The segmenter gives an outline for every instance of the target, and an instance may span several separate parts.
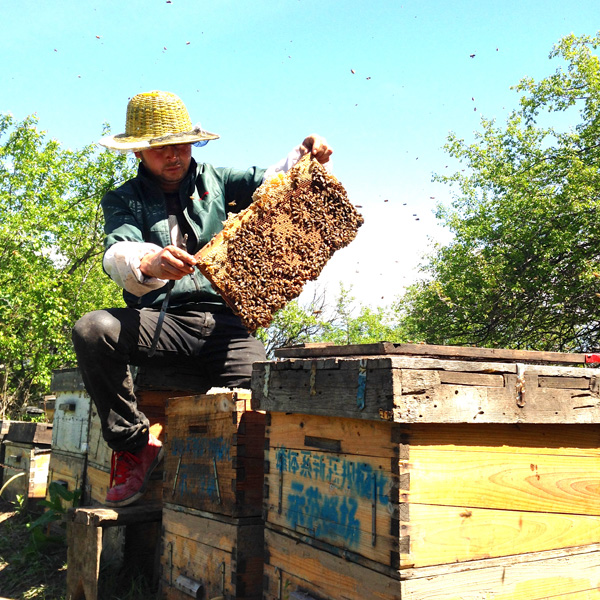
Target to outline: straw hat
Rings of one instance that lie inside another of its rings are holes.
[[[126,117],[126,128],[125,133],[101,138],[98,143],[110,149],[123,152],[144,150],[152,147],[176,144],[205,142],[219,138],[217,134],[204,131],[199,125],[193,126],[186,108],[180,98],[174,94],[162,91],[152,91],[134,96],[128,103]]]

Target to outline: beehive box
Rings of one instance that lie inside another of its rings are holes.
[[[52,448],[63,452],[83,455],[87,454],[89,420],[90,416],[91,400],[87,394],[78,369],[72,368],[52,371],[51,390],[55,396],[52,435]]]
[[[600,555],[597,535],[600,531],[600,432],[594,424],[600,416],[598,389],[599,369],[584,367],[585,356],[442,347],[377,345],[354,348],[305,348],[280,352],[280,362],[255,364],[252,389],[255,403],[271,413],[266,430],[265,518],[266,524],[265,599],[278,598],[280,586],[322,599],[394,598],[487,599],[600,598]]]
[[[21,495],[29,501],[43,499],[46,493],[50,455],[51,451],[49,448],[39,448],[26,443],[16,442],[5,439],[2,443],[4,447],[4,484],[8,484],[3,492],[3,499],[15,502],[17,495]],[[20,475],[9,484],[9,480],[16,475]]]
[[[262,508],[263,465],[265,414],[251,410],[251,397],[248,391],[238,390],[169,399],[167,407],[168,431],[165,444],[165,456],[164,501],[169,503],[233,517],[261,516]]]
[[[64,452],[59,450],[52,450],[50,458],[48,478],[48,486],[53,482],[59,483],[71,492],[78,490],[82,491],[82,501],[86,501],[83,495],[86,472],[86,459],[85,454]],[[65,507],[71,507],[73,502],[60,499]],[[50,499],[48,487],[47,494],[47,499]]]
[[[186,600],[191,597],[208,599],[220,597],[226,600],[262,600],[263,570],[263,523],[260,517],[234,518],[165,503],[163,510],[162,532],[161,570],[162,597],[168,600]]]

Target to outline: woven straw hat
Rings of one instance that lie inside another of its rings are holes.
[[[186,108],[180,98],[174,94],[162,91],[152,91],[134,96],[128,103],[126,117],[126,128],[125,133],[102,137],[98,143],[110,149],[123,152],[144,150],[148,148],[167,145],[204,142],[219,138],[217,134],[204,131],[199,125],[193,126]]]

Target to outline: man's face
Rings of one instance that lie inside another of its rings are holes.
[[[166,191],[177,191],[180,183],[186,175],[190,165],[191,159],[191,144],[176,144],[152,148],[143,150],[135,153],[135,156],[140,159],[144,165],[157,179],[162,189]]]

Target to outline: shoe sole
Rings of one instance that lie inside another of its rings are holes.
[[[163,459],[164,453],[164,447],[161,446],[159,453],[149,467],[141,486],[138,492],[129,497],[119,501],[109,501],[106,498],[104,504],[109,507],[116,507],[114,508],[124,507],[132,504],[139,500],[144,494],[151,476],[153,472]]]

